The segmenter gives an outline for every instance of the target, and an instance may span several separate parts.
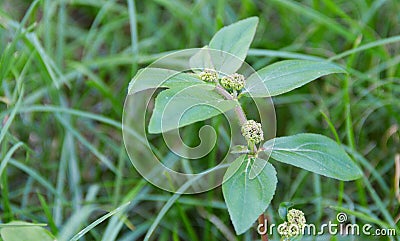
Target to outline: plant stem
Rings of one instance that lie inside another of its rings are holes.
[[[239,102],[237,99],[238,98],[235,98],[227,91],[221,86],[218,83],[216,86],[216,91],[223,96],[228,100],[235,100],[238,102],[234,110],[236,114],[239,121],[240,126],[247,122],[247,118],[244,111]],[[257,148],[255,144],[249,142],[248,144],[249,146],[250,152],[251,150],[250,154],[255,155],[257,152]]]
[[[234,110],[238,118],[239,122],[241,126],[245,123],[247,122],[247,118],[245,114],[243,109],[237,99],[235,98],[227,91],[221,86],[218,83],[216,86],[216,91],[223,96],[228,100],[235,100],[238,102],[237,105]],[[267,232],[264,233],[264,230],[267,228],[264,223],[265,219],[264,213],[262,213],[258,218],[259,225],[263,224],[263,230],[259,230],[264,234],[261,234],[261,240],[264,241],[268,241],[268,236]],[[255,143],[248,142],[248,146],[250,150],[250,154],[254,155],[255,154],[257,153],[257,148],[255,144]]]
[[[239,102],[238,101],[238,105],[234,109],[239,121],[240,125],[243,125],[247,120],[246,116]],[[217,84],[216,87],[216,91],[228,100],[235,100],[235,98],[227,91],[221,86]]]
[[[265,222],[265,217],[263,212],[258,218],[259,225],[263,225],[261,226],[264,228],[260,229],[260,232],[264,234],[261,234],[261,238],[262,241],[268,241],[268,237],[266,229],[267,228]]]

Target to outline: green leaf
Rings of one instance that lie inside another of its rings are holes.
[[[279,206],[278,213],[282,220],[286,221],[287,219],[287,217],[288,209],[294,205],[292,202],[281,202]]]
[[[27,241],[54,241],[55,239],[49,231],[39,226],[35,226],[35,224],[19,221],[14,221],[7,224],[8,226],[1,228],[0,232],[1,236],[4,241],[22,241],[20,240]]]
[[[322,76],[335,73],[345,73],[346,71],[341,67],[330,62],[321,61],[299,60],[287,60],[278,62],[268,66],[258,71],[249,77],[246,81],[245,91],[242,93],[254,97],[267,97],[279,95],[300,87]]]
[[[235,145],[237,146],[233,146],[231,149],[231,153],[234,154],[243,154],[248,153],[251,151],[248,148],[248,146],[240,145]]]
[[[360,178],[363,174],[359,168],[350,158],[342,148],[336,142],[329,138],[322,135],[306,133],[297,135],[272,139],[264,143],[265,152],[270,153],[272,158],[278,161],[298,167],[322,175],[340,180],[347,181],[354,180]]]
[[[217,54],[215,53],[220,53],[220,51],[211,50],[208,46],[204,46],[195,53],[189,60],[189,65],[193,72],[198,73],[205,69],[212,69],[216,70],[216,68],[214,65],[214,61],[213,57]]]
[[[128,89],[128,94],[133,94],[147,89],[154,88],[161,88],[159,87],[168,88],[182,88],[188,86],[199,84],[205,84],[203,80],[202,82],[196,75],[187,73],[179,72],[174,70],[158,68],[146,68],[138,71],[130,83]]]
[[[214,91],[215,86],[204,84],[202,85],[195,85],[180,89],[176,88],[163,91],[156,97],[155,106],[150,121],[148,129],[149,133],[160,133],[165,132],[185,126],[193,123],[211,118],[227,111],[238,105],[238,102],[234,100],[227,100],[222,96]]]
[[[222,50],[231,54],[242,60],[246,58],[248,50],[253,39],[255,34],[258,22],[258,17],[251,17],[246,19],[245,19],[224,27],[217,32],[213,37],[210,42],[209,47],[212,49]]]
[[[242,155],[231,164],[224,176],[224,180],[222,187],[223,195],[235,230],[238,235],[243,233],[250,228],[257,219],[268,207],[275,193],[277,182],[276,172],[273,166],[269,163],[262,159],[256,158],[247,159],[245,155]],[[256,170],[262,167],[262,171],[255,178],[251,179],[250,176],[251,169]]]

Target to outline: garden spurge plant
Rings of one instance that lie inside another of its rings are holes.
[[[341,146],[331,139],[322,135],[306,133],[271,139],[263,143],[264,138],[261,124],[254,120],[248,120],[238,100],[246,97],[259,98],[275,96],[288,92],[322,76],[334,73],[345,73],[344,69],[337,65],[327,61],[287,60],[272,64],[259,70],[255,74],[262,80],[258,83],[251,76],[246,78],[240,73],[225,75],[212,68],[205,68],[193,78],[193,73],[179,73],[179,78],[172,76],[162,87],[170,88],[163,91],[156,97],[154,110],[148,128],[149,133],[161,133],[172,129],[168,124],[169,116],[164,117],[166,129],[161,128],[162,115],[175,115],[164,111],[167,99],[171,99],[183,87],[191,87],[183,98],[197,99],[214,103],[219,110],[227,111],[234,108],[241,126],[241,131],[248,144],[248,151],[244,152],[231,163],[225,174],[222,186],[223,195],[234,227],[237,234],[241,234],[248,230],[265,211],[273,198],[277,184],[276,169],[266,160],[259,157],[260,152],[266,154],[277,161],[292,165],[322,175],[344,181],[354,180],[362,176],[362,172],[346,153]],[[208,46],[210,50],[223,51],[235,56],[239,59],[245,59],[247,52],[255,34],[258,18],[253,17],[237,22],[218,31],[211,40]],[[173,128],[179,128],[201,120],[205,120],[219,114],[212,106],[198,105],[185,114],[183,121]],[[292,234],[289,229],[285,238],[290,239]],[[140,76],[132,81],[140,81]],[[262,236],[263,240],[267,240],[267,236]],[[152,87],[147,83],[146,88]],[[131,87],[128,92],[134,91]]]

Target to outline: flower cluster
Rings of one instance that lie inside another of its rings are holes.
[[[224,88],[236,90],[240,90],[244,88],[245,81],[245,77],[243,75],[236,73],[233,74],[229,76],[226,76],[221,79],[221,84]]]
[[[282,240],[291,240],[288,238],[293,237],[294,237],[300,234],[300,230],[301,231],[296,224],[292,224],[286,221],[285,222],[279,225],[277,231],[278,229],[278,233],[285,239]]]
[[[206,69],[200,73],[199,76],[200,79],[207,82],[217,82],[218,78],[218,75],[216,71],[211,69]]]
[[[248,120],[247,122],[242,125],[241,130],[242,134],[248,142],[251,142],[257,144],[264,140],[262,127],[261,124],[253,120]]]
[[[233,90],[238,91],[243,89],[245,84],[245,78],[242,74],[234,73],[234,74],[227,76],[222,77],[220,80],[221,85],[226,89],[230,89]],[[217,71],[216,71],[212,69],[204,69],[203,71],[198,74],[199,78],[203,81],[208,82],[218,82],[219,78]]]
[[[303,232],[302,231],[306,224],[305,214],[301,211],[296,209],[292,209],[288,211],[287,216],[287,221],[286,221],[278,226],[278,233],[285,239],[283,240],[287,240],[291,237],[294,237],[299,235]]]
[[[292,209],[288,211],[287,216],[288,222],[292,223],[296,223],[300,228],[303,228],[306,223],[306,221],[304,213],[301,211],[296,209]]]

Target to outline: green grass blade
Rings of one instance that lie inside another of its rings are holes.
[[[354,35],[350,32],[349,32],[347,28],[341,25],[327,16],[309,7],[305,6],[300,3],[290,0],[273,0],[272,3],[276,4],[291,10],[297,13],[301,16],[306,16],[311,19],[315,21],[316,23],[324,25],[330,29],[331,30],[341,35],[347,39],[347,40],[351,41],[354,39]]]
[[[120,212],[124,211],[124,209],[131,203],[129,202],[124,204],[112,211],[103,216],[96,220],[79,232],[73,237],[69,240],[72,241],[76,241],[83,237],[84,235],[96,226],[101,223],[105,220],[114,215]]]
[[[19,97],[7,120],[3,126],[0,132],[0,143],[2,142],[6,134],[12,123],[17,112],[21,105],[24,91],[24,89],[22,89],[19,95]]]
[[[57,227],[55,223],[51,214],[51,212],[49,206],[46,201],[44,197],[38,192],[37,194],[42,207],[49,224],[49,226],[52,232],[52,234],[56,235],[58,231]]]
[[[74,128],[73,128],[71,124],[66,122],[61,116],[57,115],[56,116],[58,120],[65,128],[67,130],[78,140],[90,151],[106,166],[112,171],[117,174],[119,172],[112,162],[96,148],[85,138]]]
[[[20,147],[24,145],[23,144],[22,142],[18,142],[9,150],[1,161],[0,168],[0,178],[1,178],[3,171],[6,168],[7,164],[16,150]]]
[[[66,202],[65,197],[62,196],[64,195],[59,195],[56,190],[52,185],[51,183],[46,180],[46,179],[33,169],[30,167],[15,160],[11,159],[10,158],[9,163],[12,165],[23,171],[37,181],[54,195],[59,198],[64,202]]]
[[[328,59],[330,61],[332,61],[344,58],[344,57],[370,49],[376,47],[385,45],[395,43],[400,41],[400,35],[396,35],[398,36],[395,36],[387,38],[372,42],[350,50],[345,51]]]

